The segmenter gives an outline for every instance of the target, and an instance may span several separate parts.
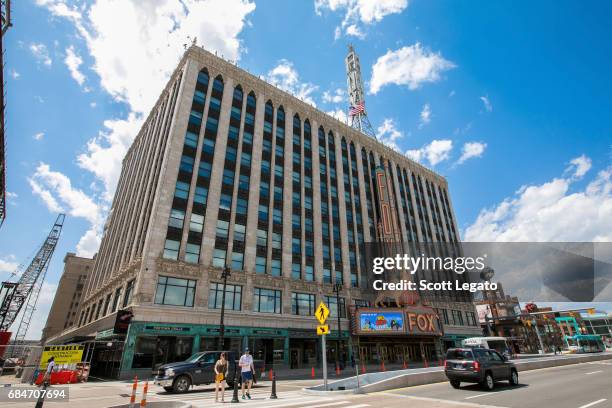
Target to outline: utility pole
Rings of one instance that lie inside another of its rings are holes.
[[[224,318],[225,308],[226,290],[227,280],[231,275],[231,271],[229,266],[225,266],[222,272],[221,277],[223,280],[223,285],[222,300],[220,320],[219,337],[219,348],[222,349],[224,348],[224,337],[225,331]]]
[[[342,283],[335,283],[333,290],[336,295],[337,312],[338,334],[338,345],[336,348],[336,367],[339,368],[340,354],[340,350],[342,342],[341,320],[340,313],[340,299],[339,295],[342,288]]]

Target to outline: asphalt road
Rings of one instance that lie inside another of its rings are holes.
[[[386,406],[383,401],[388,399],[429,400],[437,400],[441,402],[452,402],[514,408],[539,408],[543,407],[566,408],[597,408],[612,407],[612,360],[603,361],[521,372],[519,374],[520,385],[513,387],[504,382],[496,384],[496,388],[491,392],[484,391],[478,385],[462,384],[461,389],[454,389],[447,383],[439,383],[400,389],[379,393],[382,406]]]

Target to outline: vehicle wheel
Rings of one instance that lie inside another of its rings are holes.
[[[494,385],[495,385],[493,377],[491,373],[486,373],[485,376],[485,378],[482,384],[482,385],[485,389],[490,391],[494,389]]]
[[[190,386],[191,386],[191,381],[189,377],[185,375],[182,375],[175,379],[174,383],[173,384],[173,391],[177,393],[184,393],[188,391]]]
[[[511,377],[510,375],[509,383],[514,386],[518,385],[519,383],[518,375],[517,371],[513,369],[511,372]]]
[[[169,393],[173,392],[173,387],[163,387],[165,391]]]
[[[452,387],[456,389],[460,388],[460,381],[458,380],[451,380],[450,383]]]

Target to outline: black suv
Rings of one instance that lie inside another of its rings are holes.
[[[219,358],[222,351],[197,352],[185,361],[166,364],[159,367],[155,372],[154,383],[162,387],[168,392],[184,393],[188,391],[191,386],[214,383],[215,379],[214,366]],[[226,379],[227,385],[231,388],[233,385],[240,356],[235,351],[223,351],[226,355],[229,365],[228,370],[228,375]],[[261,372],[265,363],[261,360],[253,360],[253,364],[255,369],[255,373]],[[240,378],[238,380],[240,384]]]
[[[511,385],[518,385],[518,372],[516,366],[505,357],[494,350],[482,348],[452,348],[447,351],[444,367],[445,373],[451,384],[455,388],[459,388],[461,382],[475,383],[479,383],[486,389],[491,391],[494,387],[496,381],[504,380],[508,380]]]

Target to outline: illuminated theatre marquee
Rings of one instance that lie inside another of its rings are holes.
[[[355,334],[360,335],[393,335],[438,336],[442,335],[439,326],[439,318],[436,312],[432,308],[425,306],[417,306],[419,307],[393,308],[364,308],[356,310],[355,321]]]

